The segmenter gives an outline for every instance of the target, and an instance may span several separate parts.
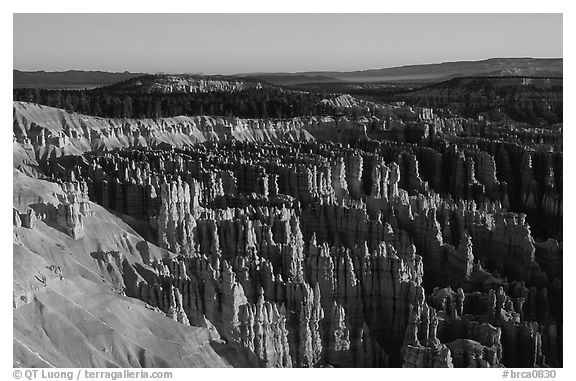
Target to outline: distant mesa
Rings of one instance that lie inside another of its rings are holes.
[[[275,84],[291,85],[309,83],[334,82],[412,82],[427,83],[444,81],[456,77],[479,76],[514,76],[563,77],[563,58],[493,58],[480,61],[467,61],[447,62],[436,64],[413,65],[389,68],[347,72],[324,71],[314,72],[286,73],[269,73],[247,74],[245,76],[264,79]]]

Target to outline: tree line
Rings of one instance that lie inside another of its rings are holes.
[[[64,90],[30,89],[13,89],[13,100],[31,102],[89,115],[114,118],[153,118],[186,115],[236,116],[246,118],[286,118],[302,116],[340,115],[344,112],[319,101],[327,95],[315,92],[287,91],[279,88],[247,89],[237,92],[179,93],[148,93],[110,88],[102,88],[87,90]]]

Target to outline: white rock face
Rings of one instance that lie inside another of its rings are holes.
[[[309,122],[299,118],[280,120],[268,120],[213,117],[205,116],[180,116],[168,118],[148,119],[103,118],[67,112],[60,109],[24,102],[14,102],[14,123],[13,132],[14,144],[22,151],[31,150],[38,159],[54,156],[77,155],[91,151],[109,151],[120,148],[137,148],[141,147],[162,148],[171,147],[183,149],[207,141],[254,141],[279,142],[284,140],[293,141],[310,141],[315,139],[304,128]]]
[[[129,88],[133,90],[138,90],[150,93],[206,93],[218,91],[227,92],[235,92],[250,88],[254,88],[258,89],[262,87],[261,84],[256,82],[252,83],[235,80],[205,78],[186,75],[175,75],[157,74],[133,79],[122,83],[123,88]]]

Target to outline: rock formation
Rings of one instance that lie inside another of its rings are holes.
[[[23,102],[14,102],[14,142],[37,162],[33,169],[59,188],[48,198],[31,197],[26,207],[13,207],[14,232],[45,225],[83,243],[96,205],[120,217],[132,233],[145,238],[137,249],[141,259],[126,255],[130,242],[92,252],[98,270],[117,293],[145,303],[150,309],[185,327],[202,327],[235,350],[248,352],[259,366],[271,367],[501,367],[530,367],[562,364],[562,233],[562,153],[557,144],[546,150],[534,143],[553,133],[535,129],[492,140],[498,126],[483,125],[483,135],[477,135],[480,122],[461,117],[441,116],[432,108],[355,103],[349,95],[331,100],[339,107],[379,108],[378,114],[354,119],[305,117],[286,120],[249,120],[201,116],[135,120],[106,119],[79,115]],[[167,80],[149,91],[240,91],[236,83],[183,83]],[[17,171],[32,171],[32,161],[20,160]],[[161,253],[150,257],[151,247]]]

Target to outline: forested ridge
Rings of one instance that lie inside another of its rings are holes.
[[[338,111],[320,101],[326,95],[318,92],[310,92],[292,91],[279,88],[246,89],[236,92],[228,92],[222,91],[202,93],[146,93],[135,91],[111,88],[99,88],[90,90],[13,89],[14,100],[30,102],[64,109],[68,111],[104,117],[148,118],[167,117],[182,115],[200,115],[233,116],[248,118],[278,118],[320,115],[332,115]]]

